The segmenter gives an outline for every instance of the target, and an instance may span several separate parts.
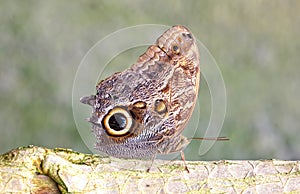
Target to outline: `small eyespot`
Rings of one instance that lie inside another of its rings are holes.
[[[159,99],[155,101],[155,105],[154,105],[155,107],[154,108],[157,113],[161,115],[165,114],[167,111],[167,106],[165,102],[166,101],[161,100],[163,99]]]
[[[172,48],[173,53],[178,54],[180,53],[180,48],[176,45],[175,44]]]
[[[133,124],[133,120],[131,115],[128,111],[123,108],[119,107],[117,107],[113,109],[109,111],[109,112],[104,118],[102,122],[103,127],[109,136],[123,136],[129,133],[131,129]]]
[[[145,109],[146,107],[146,103],[142,101],[137,101],[139,102],[136,102],[132,105],[136,108],[141,109]]]

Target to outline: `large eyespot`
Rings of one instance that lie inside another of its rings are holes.
[[[173,45],[172,48],[172,52],[175,54],[179,54],[180,53],[180,49],[177,45]]]
[[[167,113],[167,106],[165,102],[166,101],[164,101],[161,99],[157,99],[155,102],[154,107],[155,105],[154,109],[158,114],[163,115],[166,113]]]
[[[108,135],[115,136],[123,136],[129,133],[131,129],[133,124],[133,120],[131,115],[128,111],[123,108],[119,107],[117,107],[113,109],[109,111],[109,112],[104,118],[102,122],[103,127],[106,131]]]

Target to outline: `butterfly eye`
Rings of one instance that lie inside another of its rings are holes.
[[[175,44],[172,48],[173,53],[175,54],[179,54],[180,52],[180,48],[176,45]]]
[[[189,39],[193,39],[191,34],[189,33],[182,33],[183,37],[188,37]]]
[[[129,133],[131,129],[133,124],[133,120],[131,115],[128,111],[123,108],[119,107],[117,107],[113,109],[109,111],[109,112],[104,118],[102,122],[104,128],[108,135],[113,136],[123,136]]]

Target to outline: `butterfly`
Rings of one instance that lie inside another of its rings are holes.
[[[197,47],[195,38],[191,32],[184,26],[177,25],[172,27],[165,32],[138,58],[137,62],[124,71],[116,73],[98,83],[96,87],[96,94],[84,97],[79,100],[83,103],[92,106],[92,115],[88,120],[92,126],[92,130],[96,138],[95,148],[101,152],[114,157],[123,158],[140,158],[145,159],[154,157],[158,154],[167,154],[182,151],[189,142],[187,138],[181,135],[192,114],[196,103],[200,82],[199,51]]]

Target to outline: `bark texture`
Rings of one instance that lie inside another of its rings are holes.
[[[13,150],[0,156],[0,193],[16,192],[21,193],[300,193],[300,161],[294,161],[267,160],[263,161],[205,161],[187,162],[190,174],[184,169],[182,161],[167,162],[167,161],[156,160],[149,173],[145,170],[151,166],[151,161],[131,160],[126,160],[103,157],[96,155],[84,154],[65,149],[50,149],[33,146],[29,146]]]

